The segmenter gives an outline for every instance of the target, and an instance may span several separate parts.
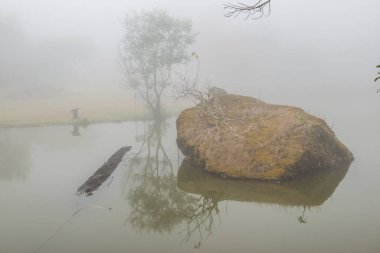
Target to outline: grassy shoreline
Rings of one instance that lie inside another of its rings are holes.
[[[0,128],[38,127],[52,125],[70,125],[82,123],[91,124],[113,122],[120,122],[151,119],[149,112],[144,107],[143,101],[136,99],[127,93],[121,92],[117,93],[101,93],[79,94],[56,97],[35,98],[8,100],[0,100]],[[183,109],[187,107],[184,103],[178,103],[164,106],[167,115],[173,116],[178,114]],[[70,110],[74,108],[79,108],[79,119],[73,120]]]

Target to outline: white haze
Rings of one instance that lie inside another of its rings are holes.
[[[122,21],[125,14],[135,11],[148,10],[156,8],[167,10],[171,15],[181,18],[190,18],[194,25],[194,31],[198,33],[196,44],[190,49],[199,55],[201,66],[201,80],[226,89],[230,92],[260,97],[275,102],[292,103],[283,94],[295,93],[293,97],[298,95],[323,96],[333,91],[358,91],[372,92],[376,97],[376,87],[373,80],[376,75],[375,65],[380,64],[380,25],[380,2],[376,0],[364,0],[360,2],[349,0],[324,1],[308,0],[272,0],[272,9],[271,14],[258,20],[224,17],[223,5],[225,1],[207,0],[168,0],[164,1],[144,0],[1,0],[0,5],[0,82],[2,90],[23,87],[37,87],[67,90],[89,90],[120,89],[124,84],[118,53],[119,42],[123,35]]]

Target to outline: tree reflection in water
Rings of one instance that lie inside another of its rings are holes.
[[[126,196],[132,209],[128,217],[126,222],[130,223],[136,231],[156,232],[161,233],[171,233],[178,226],[183,225],[184,241],[188,241],[195,232],[199,234],[200,240],[195,247],[200,247],[204,234],[211,235],[214,225],[215,215],[219,216],[218,199],[215,199],[215,195],[209,196],[201,196],[187,193],[181,190],[177,186],[177,168],[173,169],[173,164],[167,153],[165,148],[162,142],[162,138],[166,131],[168,125],[165,119],[160,119],[150,123],[139,149],[130,160],[128,167],[131,169],[129,174],[125,176],[126,184]]]

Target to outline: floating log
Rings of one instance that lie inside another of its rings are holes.
[[[79,187],[77,191],[77,195],[80,195],[84,193],[88,196],[92,195],[93,191],[97,190],[109,177],[113,172],[119,164],[121,161],[126,152],[128,152],[131,148],[130,146],[126,146],[121,148],[110,157],[107,162],[96,171],[84,184]]]

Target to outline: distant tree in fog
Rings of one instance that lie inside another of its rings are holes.
[[[179,65],[187,63],[189,56],[186,49],[194,42],[195,35],[192,31],[192,22],[189,20],[179,19],[169,16],[165,11],[157,10],[147,12],[143,12],[139,14],[128,15],[124,21],[125,34],[121,43],[120,52],[125,72],[129,86],[138,91],[148,107],[152,111],[155,116],[159,116],[161,112],[161,97],[167,87],[171,86],[171,80],[173,69]]]
[[[95,64],[94,51],[92,45],[82,38],[74,36],[69,36],[53,38],[49,37],[38,40],[31,40],[29,35],[25,31],[17,16],[5,16],[0,13],[0,88],[2,92],[6,89],[16,91],[17,94],[12,93],[11,97],[22,96],[45,95],[58,92],[68,87],[76,87],[85,83],[94,84],[94,70]]]
[[[256,2],[252,4],[239,3],[231,4],[233,3],[228,3],[224,5],[224,9],[227,11],[225,15],[227,17],[236,17],[240,15],[245,16],[245,18],[247,18],[251,17],[255,19],[261,18],[265,13],[266,11],[268,16],[269,15],[271,11],[271,5],[270,7],[271,0],[256,0]]]
[[[24,52],[18,48],[23,48],[25,43],[24,40],[24,35],[19,23],[14,17],[4,16],[0,14],[0,88],[7,86],[11,86],[10,81],[11,77],[10,76],[11,71],[9,66],[13,64],[14,58],[19,54],[23,54]]]

